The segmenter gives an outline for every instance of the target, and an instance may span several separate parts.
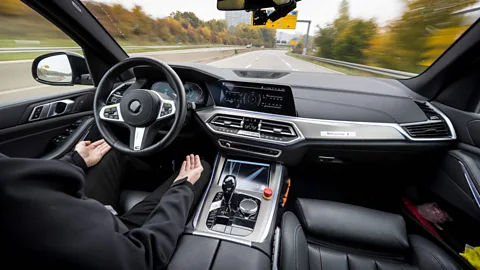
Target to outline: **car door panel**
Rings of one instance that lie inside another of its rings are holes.
[[[8,156],[15,157],[40,158],[57,158],[71,149],[76,142],[81,139],[84,134],[93,124],[92,120],[87,120],[93,116],[92,108],[94,93],[94,89],[89,89],[83,91],[41,98],[27,101],[22,101],[4,106],[0,106],[0,115],[2,115],[0,122],[0,152]],[[41,105],[54,103],[63,100],[68,100],[72,101],[69,110],[65,114],[59,115],[52,115],[46,118],[32,121],[31,118],[34,109]],[[56,138],[62,138],[61,142],[56,143]]]
[[[480,190],[480,156],[463,150],[453,150],[448,152],[434,180],[429,185],[430,190],[471,217],[480,222],[480,198],[478,190]]]

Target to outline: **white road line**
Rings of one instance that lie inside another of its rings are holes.
[[[208,65],[212,65],[225,61],[229,61],[233,59],[234,59],[250,54],[255,53],[255,51],[250,52],[244,53],[234,56],[225,58],[225,59],[220,60],[208,63]]]
[[[255,61],[258,61],[260,57],[257,57]]]
[[[253,64],[250,64],[245,67],[247,69]]]
[[[10,90],[0,91],[0,96],[5,94],[9,94],[14,93],[25,91],[36,89],[47,87],[49,87],[49,85],[40,85],[36,86],[29,87],[14,89]]]
[[[293,69],[294,72],[295,70],[295,72],[299,70],[297,69]]]

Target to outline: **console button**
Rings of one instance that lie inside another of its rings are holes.
[[[226,225],[221,224],[217,224],[213,226],[211,230],[218,232],[220,232],[224,233],[226,228]]]
[[[266,188],[265,187],[263,196],[266,200],[270,200],[272,198],[273,192],[270,188]]]
[[[245,228],[237,227],[232,227],[231,234],[231,235],[242,236],[247,236],[251,234],[252,232],[253,231]]]

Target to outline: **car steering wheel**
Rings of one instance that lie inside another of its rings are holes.
[[[170,66],[163,62],[153,58],[145,57],[135,57],[126,59],[115,65],[105,73],[97,88],[94,99],[94,114],[96,124],[101,134],[108,144],[117,150],[126,154],[136,156],[145,156],[150,155],[163,149],[171,143],[177,136],[181,130],[184,124],[187,112],[186,97],[185,89],[181,80],[177,74]],[[168,82],[177,95],[175,100],[168,96],[152,90],[140,89],[130,89],[125,92],[119,104],[106,105],[107,99],[113,88],[114,83],[119,76],[126,71],[137,66],[149,66],[162,73],[166,76]],[[128,128],[130,132],[130,140],[128,146],[118,139],[108,124],[110,123],[117,124]],[[167,134],[159,141],[154,143],[160,125],[174,116],[173,124]]]

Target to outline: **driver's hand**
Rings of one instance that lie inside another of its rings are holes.
[[[78,143],[75,148],[75,151],[77,151],[86,163],[87,167],[91,167],[99,163],[99,162],[108,151],[112,148],[103,139],[92,143],[89,141],[83,141]]]
[[[182,164],[179,174],[175,180],[175,181],[188,177],[187,181],[188,181],[193,184],[195,184],[198,180],[203,170],[199,156],[191,154],[187,156],[185,161]]]

